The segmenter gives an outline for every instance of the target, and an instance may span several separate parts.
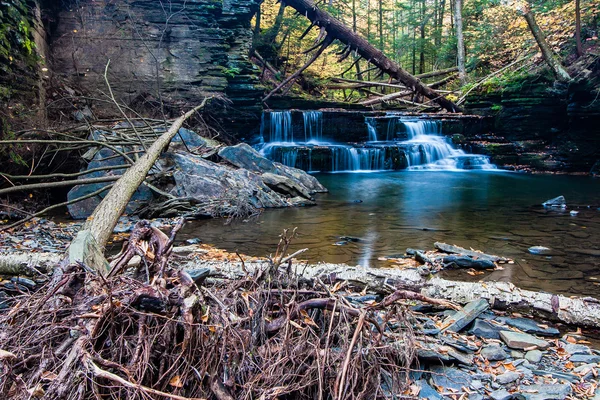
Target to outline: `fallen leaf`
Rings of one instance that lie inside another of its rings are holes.
[[[51,381],[55,380],[58,376],[58,375],[50,371],[44,371],[40,376],[42,379]]]
[[[177,388],[181,388],[184,386],[179,375],[175,375],[169,382],[169,385]]]

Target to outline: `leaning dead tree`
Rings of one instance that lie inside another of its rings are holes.
[[[312,24],[309,29],[315,26],[321,29],[317,44],[308,51],[317,50],[316,57],[321,53],[336,39],[346,45],[339,55],[339,61],[343,61],[353,52],[378,68],[382,73],[386,73],[393,79],[398,81],[417,94],[428,98],[450,112],[461,112],[460,108],[455,104],[430,87],[421,83],[419,79],[410,74],[363,38],[330,14],[320,9],[310,0],[287,0],[286,5],[290,6],[310,20]],[[279,85],[265,97],[265,101],[282,88],[285,84],[294,79],[317,58],[313,56],[306,64],[283,83]]]
[[[564,82],[568,82],[572,80],[572,78],[556,58],[553,52],[547,42],[544,34],[538,25],[532,12],[527,6],[523,11],[523,15],[540,49],[544,59],[558,80]]]

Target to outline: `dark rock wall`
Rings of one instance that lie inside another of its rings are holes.
[[[20,119],[25,117],[35,119],[38,123],[43,122],[45,94],[42,83],[48,50],[46,34],[42,20],[42,10],[39,2],[31,0],[7,0],[0,2],[0,137],[4,137],[9,132],[9,124],[18,129]]]
[[[154,106],[162,99],[174,112],[196,105],[208,94],[225,93],[232,101],[237,123],[255,123],[260,119],[262,89],[258,84],[258,70],[250,63],[248,55],[252,37],[249,21],[258,6],[255,0],[177,0],[166,1],[146,0],[131,1],[120,0],[79,0],[59,12],[51,46],[54,73],[59,75],[74,87],[98,92],[107,90],[104,75],[106,64],[110,60],[108,77],[116,98],[128,104]],[[217,116],[223,118],[232,115],[231,109],[227,115]]]
[[[586,84],[572,84],[568,86],[556,86],[544,79],[533,82],[527,82],[503,91],[470,96],[466,105],[467,112],[492,117],[494,121],[488,135],[468,138],[468,144],[474,152],[492,155],[492,161],[501,165],[545,171],[555,171],[588,172],[592,166],[600,157],[600,100],[595,99],[590,87]]]

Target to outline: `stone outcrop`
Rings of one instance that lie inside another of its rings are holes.
[[[263,91],[258,84],[258,69],[249,61],[249,51],[252,41],[250,20],[259,4],[254,0],[230,0],[226,1],[206,0],[173,0],[163,7],[163,3],[151,0],[128,1],[86,0],[77,2],[77,6],[59,10],[51,48],[54,73],[62,77],[73,87],[106,91],[103,73],[110,59],[109,79],[116,97],[123,102],[141,107],[148,106],[155,108],[161,98],[167,105],[167,111],[174,111],[196,105],[209,93],[225,93],[233,102],[232,107],[242,111],[232,127],[230,115],[219,114],[226,129],[239,128],[245,124],[257,124],[262,108],[259,101]]]
[[[45,93],[43,81],[48,53],[47,38],[42,19],[42,9],[39,1],[11,0],[0,2],[0,138],[8,132],[7,125],[13,123],[18,126],[21,118],[33,118],[42,122],[45,115]],[[38,113],[31,113],[32,109]]]
[[[492,117],[494,122],[490,130],[493,134],[467,137],[465,142],[473,151],[491,155],[492,162],[501,165],[545,171],[573,171],[588,172],[599,158],[600,144],[600,127],[597,123],[600,112],[600,102],[594,100],[594,95],[588,83],[575,83],[568,86],[553,83],[538,77],[536,80],[527,80],[504,90],[470,96],[465,107],[467,112]]]
[[[171,143],[170,152],[163,154],[150,172],[156,175],[156,179],[150,179],[154,185],[192,207],[197,206],[199,211],[192,214],[198,216],[222,216],[234,213],[245,214],[252,214],[265,208],[275,208],[314,205],[313,194],[328,191],[314,177],[301,170],[275,163],[263,157],[247,144],[220,148],[219,155],[224,162],[212,162],[200,155],[187,152],[181,141],[183,139],[187,146],[193,150],[205,149],[211,155],[222,145],[201,137],[192,131],[183,128]],[[154,216],[169,215],[174,213],[170,207],[163,210],[156,202],[162,199],[147,186],[141,185],[134,194],[126,209],[126,214],[134,214],[146,205],[152,205]],[[86,169],[105,167],[117,167],[125,164],[125,160],[111,149],[103,148],[90,155],[92,159]],[[108,192],[104,191],[87,199],[67,206],[71,215],[75,219],[87,218]],[[110,184],[106,182],[78,185],[69,191],[68,197],[70,201],[97,191]],[[125,169],[111,169],[107,171],[94,171],[82,176],[78,179],[83,179],[122,175]],[[143,150],[138,146],[114,146],[120,151],[127,153]],[[96,131],[91,138],[98,140],[112,133]]]

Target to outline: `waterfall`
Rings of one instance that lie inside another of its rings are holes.
[[[292,116],[290,111],[279,111],[277,112],[270,112],[270,123],[269,138],[268,142],[278,142],[293,143],[294,139],[292,125]],[[261,135],[264,142],[266,142],[264,132],[264,113],[261,122]]]
[[[489,162],[488,156],[467,154],[462,150],[454,148],[449,138],[441,135],[441,121],[420,119],[407,119],[403,120],[400,116],[400,122],[402,122],[407,132],[408,140],[398,143],[405,146],[405,152],[408,168],[412,170],[432,170],[487,169],[492,169],[496,167]]]
[[[470,154],[454,147],[450,139],[442,134],[442,121],[420,116],[411,116],[389,113],[384,116],[368,117],[364,118],[368,136],[363,138],[363,143],[336,143],[327,138],[327,132],[323,132],[323,111],[302,111],[304,140],[301,139],[302,132],[293,133],[292,115],[290,111],[264,113],[261,120],[261,133],[262,141],[257,148],[265,157],[291,167],[312,171],[340,172],[345,171],[367,171],[407,169],[412,170],[444,170],[489,169],[495,168],[487,156]]]
[[[368,141],[376,141],[378,140],[377,135],[377,130],[376,125],[377,121],[376,118],[369,117],[365,117],[365,122],[367,126],[368,132]]]
[[[320,111],[303,111],[304,128],[305,142],[322,142],[322,131],[323,127],[322,122],[322,117],[323,113]]]

